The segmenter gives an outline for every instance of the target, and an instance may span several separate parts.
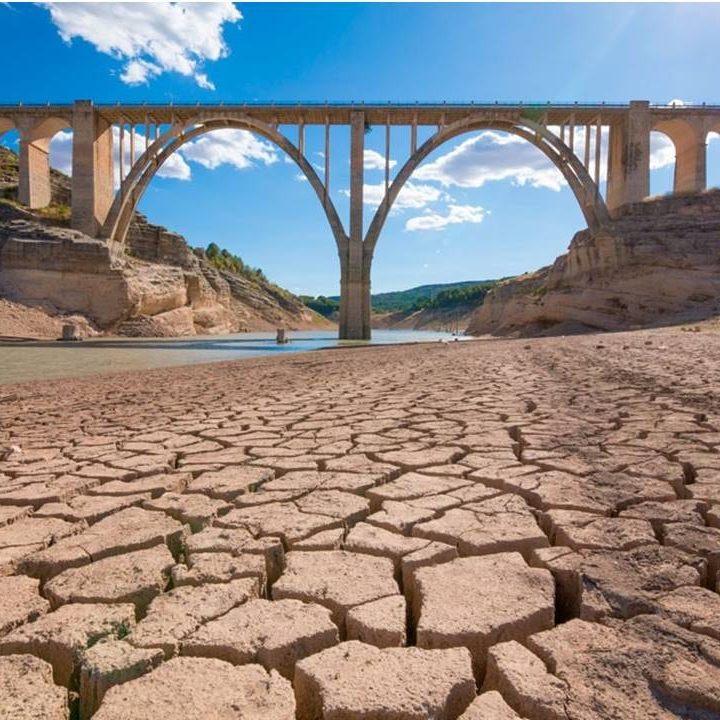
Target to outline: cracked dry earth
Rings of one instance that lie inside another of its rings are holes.
[[[329,351],[289,357],[4,387],[0,407],[5,458],[0,467],[0,717],[5,718],[132,720],[145,718],[303,720],[583,720],[720,718],[720,372],[717,334],[652,331],[608,336]]]

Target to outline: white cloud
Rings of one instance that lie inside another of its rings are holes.
[[[491,181],[510,180],[517,185],[527,185],[559,191],[565,183],[564,178],[548,158],[528,142],[514,135],[490,131],[484,131],[459,143],[451,151],[420,167],[415,173],[415,177],[420,180],[439,182],[445,186],[456,186],[468,188],[478,188]]]
[[[146,84],[150,78],[158,75],[162,72],[162,68],[152,63],[139,59],[128,62],[119,78],[126,84],[131,85]]]
[[[448,225],[469,223],[478,224],[482,222],[488,213],[485,209],[479,206],[461,205],[454,205],[450,204],[445,215],[427,210],[425,214],[408,219],[405,225],[406,231],[437,230],[442,229]]]
[[[228,164],[238,169],[244,169],[254,166],[258,163],[265,165],[273,164],[278,161],[278,154],[274,146],[268,142],[258,138],[250,132],[243,130],[229,128],[216,130],[184,145],[180,151],[186,160],[198,163],[207,169],[214,169],[224,164]]]
[[[364,169],[369,170],[385,170],[385,156],[378,152],[370,149],[365,149],[363,157]],[[390,159],[388,164],[390,169],[394,168],[397,164],[397,160]]]
[[[202,88],[208,90],[215,90],[215,86],[205,73],[195,73],[194,77],[198,85]]]
[[[657,170],[672,165],[675,161],[675,155],[676,151],[675,146],[671,139],[663,133],[655,131],[650,134],[650,155],[649,162],[651,170]]]
[[[52,139],[49,146],[49,160],[51,167],[69,176],[72,174],[72,144],[73,134],[70,130],[58,132]]]
[[[393,205],[393,210],[420,209],[431,203],[448,198],[447,194],[440,189],[431,185],[415,183],[408,181],[401,189]],[[365,204],[374,207],[379,206],[385,195],[385,183],[381,182],[376,184],[364,184],[363,189],[363,200]],[[349,197],[351,191],[344,189],[342,193]]]
[[[301,182],[308,182],[308,178],[307,177],[304,173],[300,172],[298,172],[294,177],[296,181]]]
[[[119,78],[128,85],[144,84],[164,72],[176,72],[187,77],[192,77],[199,86],[206,89],[214,89],[213,84],[202,70],[203,62],[216,61],[228,55],[229,51],[223,37],[224,23],[235,24],[243,17],[232,2],[197,3],[193,2],[118,2],[108,3],[50,2],[45,4],[62,39],[69,43],[75,36],[91,43],[100,52],[111,56],[125,63]]]

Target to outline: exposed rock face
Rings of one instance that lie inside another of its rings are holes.
[[[61,322],[49,319],[45,322],[16,309],[29,307],[76,325],[82,337],[99,331],[132,336],[180,336],[276,329],[280,326],[290,329],[333,327],[331,323],[309,309],[295,296],[271,284],[216,269],[200,250],[191,250],[183,237],[162,227],[148,223],[144,216],[137,214],[129,230],[125,248],[113,252],[107,244],[62,226],[68,221],[49,219],[11,204],[0,203],[0,327],[0,335],[59,336]],[[0,192],[13,196],[12,178],[18,167],[6,163],[3,155],[0,159]],[[53,202],[69,203],[69,184],[64,175],[54,172]]]
[[[557,334],[589,329],[614,330],[699,320],[720,314],[720,190],[698,194],[657,198],[624,208],[617,219],[597,232],[585,230],[576,234],[567,253],[557,258],[553,265],[500,284],[490,292],[472,317],[467,330],[469,334]]]

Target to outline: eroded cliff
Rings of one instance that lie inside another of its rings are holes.
[[[4,301],[0,309],[0,335],[55,336],[57,325],[70,320],[85,335],[97,332],[137,336],[171,336],[227,333],[260,330],[330,327],[334,325],[305,306],[296,296],[256,276],[237,274],[216,268],[200,249],[191,249],[183,237],[147,221],[142,215],[136,215],[123,250],[112,252],[106,244],[68,228],[64,211],[69,196],[60,174],[54,173],[54,205],[46,211],[31,212],[13,202],[13,153],[3,151],[0,184],[7,199],[0,202],[0,297]],[[37,315],[38,310],[46,316],[47,322]]]
[[[720,191],[715,190],[697,194],[654,198],[625,208],[617,218],[599,231],[584,230],[575,235],[566,254],[562,255],[550,266],[499,284],[487,296],[470,320],[467,332],[471,334],[521,335],[554,334],[592,330],[615,330],[699,321],[720,315]]]

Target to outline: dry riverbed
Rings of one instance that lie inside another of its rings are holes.
[[[720,334],[661,330],[603,336],[349,349],[1,387],[0,407],[0,718],[28,718],[335,720],[456,720],[582,720],[720,718]]]

